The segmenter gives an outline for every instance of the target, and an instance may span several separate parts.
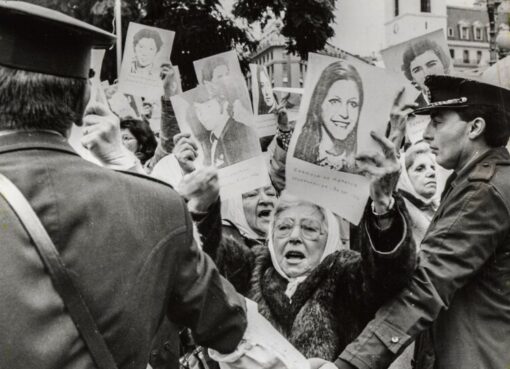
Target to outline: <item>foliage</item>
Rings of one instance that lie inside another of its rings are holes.
[[[288,38],[287,47],[289,52],[297,53],[302,57],[306,59],[308,52],[318,51],[323,49],[328,39],[334,35],[334,31],[331,25],[334,20],[334,0],[238,0],[234,6],[234,15],[245,19],[251,23],[259,21],[263,27],[270,19],[279,18],[283,21],[282,35]]]
[[[198,59],[235,48],[242,59],[257,46],[248,31],[237,24],[223,13],[219,0],[122,0],[122,23],[124,43],[128,25],[130,21],[167,29],[176,32],[171,59],[172,63],[180,67],[184,90],[195,86],[196,80],[192,62]],[[27,0],[33,3],[60,11],[112,32],[114,28],[113,14],[114,10],[114,0]],[[101,79],[108,79],[112,82],[116,77],[116,50],[112,49],[106,53]]]

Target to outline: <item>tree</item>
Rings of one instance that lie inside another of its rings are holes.
[[[240,26],[223,13],[219,0],[122,0],[122,11],[123,45],[125,41],[125,37],[128,25],[130,21],[167,29],[176,32],[171,58],[172,63],[179,66],[185,90],[194,87],[197,83],[192,62],[198,59],[235,48],[245,65],[247,54],[255,48],[257,44],[247,29]],[[113,26],[114,0],[28,0],[33,3],[57,10],[112,32]],[[106,53],[101,78],[113,81],[116,77],[116,51],[112,49]]]
[[[287,50],[293,53],[297,53],[303,58],[307,58],[308,52],[312,52],[322,50],[325,46],[328,39],[334,36],[334,31],[330,24],[335,20],[334,11],[335,7],[334,0],[237,0],[234,6],[234,15],[245,19],[250,23],[261,22],[262,27],[266,24],[268,20],[274,18],[281,19],[283,23],[282,34],[288,39],[287,44]]]

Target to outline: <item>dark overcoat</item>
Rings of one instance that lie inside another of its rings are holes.
[[[48,132],[18,132],[0,136],[0,171],[15,183],[28,200],[43,223],[83,296],[119,368],[146,368],[152,341],[166,315],[174,322],[191,328],[198,343],[225,352],[233,351],[242,337],[246,325],[244,302],[228,283],[220,277],[210,258],[198,249],[194,241],[190,217],[182,200],[170,187],[144,177],[119,173],[101,168],[80,158],[61,135]],[[4,200],[0,197],[0,368],[20,369],[33,368],[92,368],[91,359],[60,298],[55,291],[39,257],[23,228]]]

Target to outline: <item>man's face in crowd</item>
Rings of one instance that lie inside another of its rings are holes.
[[[135,52],[136,58],[140,66],[145,67],[153,63],[155,57],[158,52],[156,42],[151,38],[141,38],[135,46]]]
[[[453,110],[443,109],[439,109],[431,113],[431,119],[425,131],[423,136],[429,145],[432,152],[436,157],[436,162],[446,169],[457,169],[464,157],[466,157],[470,150],[470,141],[468,137],[470,128],[468,122],[462,120],[457,112]]]
[[[442,63],[440,59],[433,50],[428,50],[423,53],[417,56],[410,64],[410,71],[413,79],[422,91],[426,91],[426,86],[424,85],[425,77],[429,75],[445,75],[446,73],[445,67]]]
[[[219,65],[214,68],[211,82],[215,83],[224,82],[228,77],[229,72],[228,67],[227,65]]]
[[[194,105],[197,117],[202,124],[207,130],[212,131],[222,122],[223,114],[220,104],[217,99],[214,98],[202,103],[195,102]]]

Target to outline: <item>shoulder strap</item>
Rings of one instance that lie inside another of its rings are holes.
[[[58,252],[40,220],[24,196],[14,184],[0,173],[0,195],[5,199],[17,216],[32,240],[50,275],[54,287],[63,300],[73,321],[86,344],[97,366],[101,369],[117,369],[115,362],[104,340],[99,331],[83,298],[75,285]]]

